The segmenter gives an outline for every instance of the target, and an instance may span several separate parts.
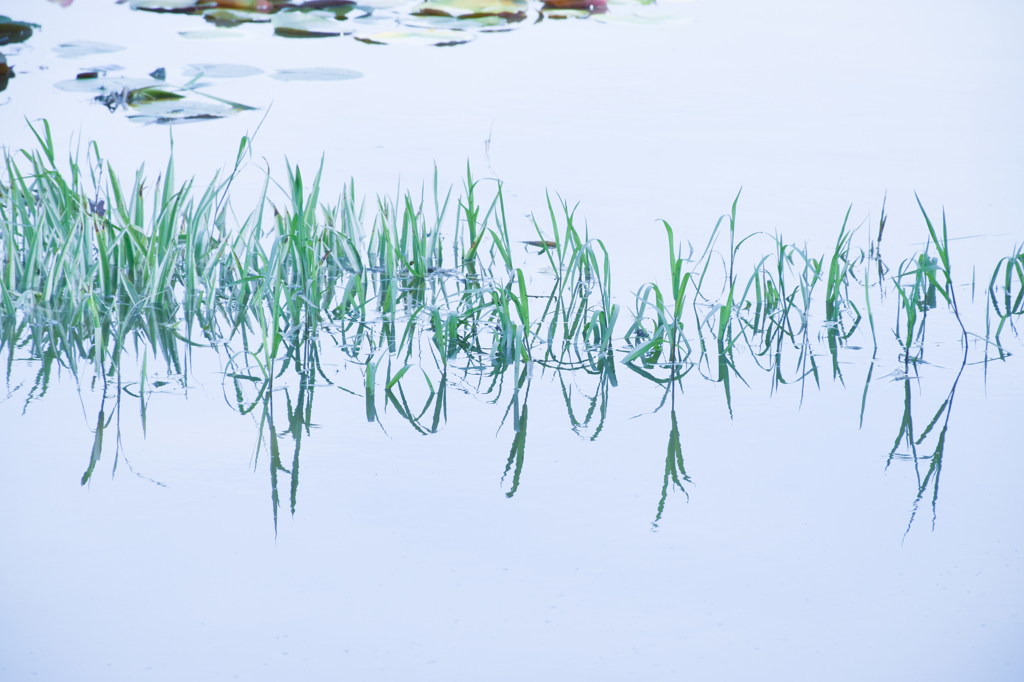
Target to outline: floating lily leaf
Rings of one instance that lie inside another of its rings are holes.
[[[90,78],[67,80],[56,83],[55,87],[60,90],[70,92],[93,92],[97,93],[131,91],[143,88],[159,86],[162,82],[149,78],[97,77]]]
[[[540,12],[544,17],[555,20],[570,19],[580,19],[589,17],[592,12],[582,9],[556,9],[558,8],[550,9],[545,8]]]
[[[355,35],[356,39],[369,44],[396,45],[421,45],[446,46],[462,44],[476,39],[474,34],[466,31],[410,27],[403,30],[387,31],[370,34]]]
[[[129,93],[127,100],[128,104],[134,106],[154,102],[175,101],[184,99],[184,96],[177,93],[170,92],[156,87],[148,87],[134,90]]]
[[[124,50],[124,47],[110,44],[88,41],[76,41],[68,43],[63,43],[53,48],[59,57],[64,58],[77,58],[88,55],[109,53]]]
[[[357,9],[356,3],[351,0],[308,0],[305,2],[299,2],[289,3],[284,6],[303,12],[316,11],[316,10],[330,12],[339,20],[344,20],[348,14]],[[365,10],[359,13],[366,14]]]
[[[212,0],[213,3],[222,8],[243,10],[261,12],[270,12],[275,11],[274,4],[269,0]]]
[[[33,32],[33,28],[40,28],[35,24],[25,22],[15,21],[6,16],[0,15],[0,45],[20,43],[30,38]]]
[[[13,69],[9,67],[3,54],[0,52],[0,92],[6,89],[8,85],[9,79],[15,76]]]
[[[188,13],[196,11],[198,0],[131,0],[130,7],[134,10],[138,10],[154,12],[181,13]]]
[[[241,38],[245,35],[235,31],[216,29],[210,30],[199,30],[178,32],[180,36],[186,39],[193,40],[211,40],[237,38]]]
[[[411,11],[415,15],[439,15],[455,17],[521,15],[525,18],[527,7],[525,0],[429,0],[417,6]]]
[[[130,6],[134,9],[152,12],[197,14],[207,9],[218,8],[232,10],[250,11],[268,13],[275,10],[270,0],[131,0]]]
[[[231,107],[210,102],[185,101],[167,101],[142,104],[133,107],[134,113],[128,118],[141,123],[154,123],[159,124],[193,122],[223,118],[235,113]]]
[[[513,15],[466,15],[456,18],[444,15],[416,15],[402,20],[402,26],[429,29],[467,30],[471,29],[483,32],[492,32],[510,30],[511,25],[523,21],[526,17],[526,12]]]
[[[272,21],[276,35],[291,38],[319,38],[340,36],[342,31],[333,13],[320,11],[301,12],[297,11],[287,11],[274,15]]]
[[[239,78],[262,74],[264,71],[258,68],[246,65],[230,64],[215,64],[191,64],[184,70],[184,74],[190,77],[199,76],[203,76],[211,78]]]
[[[591,12],[601,12],[606,11],[608,3],[607,0],[546,0],[544,3],[544,10],[555,9],[572,9],[583,10]]]
[[[270,21],[270,16],[266,13],[255,12],[227,9],[215,9],[204,12],[204,16],[205,20],[220,28],[233,28],[245,23],[265,23]]]
[[[546,0],[542,9],[542,16],[554,19],[583,18],[592,14],[602,14],[608,11],[608,4],[606,0]],[[580,11],[586,13],[581,16]]]
[[[109,64],[105,65],[94,65],[82,70],[97,72],[101,75],[105,75],[109,72],[124,71],[124,67],[114,64]]]
[[[363,74],[357,71],[324,67],[312,67],[314,68],[282,69],[270,77],[280,81],[335,81],[361,78]]]

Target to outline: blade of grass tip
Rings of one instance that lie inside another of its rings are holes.
[[[43,119],[43,123],[45,138],[41,136],[26,116],[26,122],[35,137],[39,143],[51,166],[51,168],[55,168],[55,160],[54,147],[52,139],[50,127],[47,119]]]
[[[412,364],[406,364],[386,383],[386,390],[391,390],[405,375],[410,370],[416,366]]]
[[[742,187],[741,187],[732,203],[730,215],[730,252],[729,283],[731,289],[735,282],[734,275],[734,265],[736,250],[734,245],[735,241],[736,212],[739,199],[742,192]]]
[[[940,242],[935,228],[926,212],[920,199],[915,191],[915,197],[926,223],[932,243],[934,244],[938,252],[943,265],[943,269],[946,279],[947,288],[951,285],[950,278],[950,270],[949,257],[947,248],[944,210],[943,213],[943,240]]]

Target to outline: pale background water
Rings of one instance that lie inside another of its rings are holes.
[[[732,421],[719,387],[693,377],[676,398],[691,498],[673,491],[656,533],[651,528],[661,488],[670,418],[659,391],[620,367],[605,431],[592,443],[571,432],[557,382],[535,373],[523,481],[511,500],[500,480],[513,436],[508,424],[496,435],[504,407],[452,391],[447,428],[426,439],[390,415],[381,427],[366,423],[361,399],[327,387],[317,388],[312,435],[304,439],[297,515],[283,508],[275,537],[265,452],[252,470],[257,425],[225,404],[215,359],[200,354],[190,391],[155,395],[143,440],[134,402],[122,406],[123,445],[136,477],[122,458],[112,478],[112,442],[88,487],[80,487],[101,395],[68,379],[24,410],[35,367],[17,362],[0,409],[0,678],[6,680],[249,679],[464,680],[545,679],[630,680],[1017,680],[1024,676],[1024,580],[1019,417],[1024,400],[1019,362],[967,369],[957,391],[934,530],[927,498],[904,537],[917,486],[910,462],[884,466],[902,415],[903,385],[885,376],[899,365],[890,343],[880,351],[862,431],[857,420],[870,351],[847,352],[847,389],[826,378],[820,390],[788,387],[772,398],[762,376],[735,388]],[[955,242],[954,266],[986,280],[995,260],[1024,238],[1017,198],[1022,184],[1022,9],[1014,3],[666,3],[659,9],[696,19],[688,25],[638,27],[550,21],[451,48],[380,48],[348,39],[185,41],[175,31],[205,27],[197,18],[144,15],[104,0],[60,8],[47,3],[0,0],[0,13],[44,26],[17,54],[2,48],[18,74],[0,100],[0,142],[14,149],[34,143],[24,119],[48,118],[58,140],[94,139],[124,175],[144,160],[154,176],[166,161],[168,128],[134,124],[77,94],[52,88],[84,67],[117,62],[138,77],[162,65],[174,79],[192,62],[234,62],[266,69],[329,65],[362,71],[365,78],[337,83],[281,83],[264,76],[217,83],[218,95],[271,109],[255,144],[280,179],[285,157],[309,169],[325,152],[327,193],[350,176],[369,194],[427,182],[436,162],[444,182],[458,182],[467,157],[480,175],[504,180],[517,216],[543,209],[545,187],[572,201],[612,252],[620,300],[641,281],[664,276],[662,217],[699,243],[741,187],[740,230],[772,230],[827,250],[850,202],[856,221],[874,215],[888,190],[886,245],[894,252],[925,237],[913,190],[933,213],[946,206],[952,237],[989,236]],[[233,159],[240,135],[257,127],[262,111],[173,128],[179,174],[205,176]],[[960,363],[945,349],[915,387],[921,429],[944,398]],[[72,60],[56,59],[49,48],[75,38],[118,43],[127,51]],[[260,174],[251,168],[235,202],[241,210]],[[527,220],[516,218],[513,237],[531,238]]]

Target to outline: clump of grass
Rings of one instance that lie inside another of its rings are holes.
[[[279,505],[277,476],[290,475],[294,512],[300,440],[308,432],[316,382],[330,382],[319,358],[330,347],[361,369],[360,382],[349,390],[364,399],[367,420],[378,423],[389,410],[424,436],[439,431],[447,421],[447,392],[452,385],[479,393],[496,403],[508,384],[514,437],[506,474],[514,470],[510,496],[519,488],[525,455],[527,404],[534,367],[557,372],[572,429],[598,437],[605,421],[618,362],[671,391],[693,370],[721,385],[731,415],[733,379],[746,383],[738,358],[747,357],[770,377],[771,390],[820,380],[814,341],[824,340],[832,357],[833,377],[843,382],[838,356],[860,324],[860,288],[877,354],[872,293],[895,292],[896,338],[907,365],[922,359],[926,316],[942,300],[959,321],[945,216],[939,231],[921,207],[930,240],[924,252],[902,262],[894,277],[856,280],[866,255],[856,247],[848,209],[831,251],[821,255],[776,235],[748,266],[746,259],[761,233],[737,234],[738,195],[698,256],[666,221],[668,278],[641,285],[626,313],[633,321],[620,337],[610,252],[577,217],[575,206],[548,198],[545,222],[532,221],[538,238],[526,244],[548,262],[554,279],[531,278],[529,262],[519,262],[506,215],[502,186],[475,179],[468,167],[461,197],[439,187],[436,170],[430,192],[377,197],[368,211],[350,182],[332,204],[322,197],[322,166],[311,177],[288,165],[284,186],[265,179],[256,207],[229,227],[229,189],[250,155],[250,140],[243,137],[232,170],[204,185],[175,179],[173,156],[154,182],[141,167],[129,182],[122,179],[91,144],[61,172],[48,124],[36,130],[39,149],[4,157],[5,180],[0,183],[0,351],[7,349],[8,380],[16,352],[40,361],[29,401],[45,396],[54,369],[79,377],[88,366],[102,381],[121,377],[123,357],[142,358],[137,390],[142,421],[158,358],[170,374],[187,375],[193,352],[210,346],[224,353],[233,403],[242,415],[261,408],[259,442],[269,442],[275,520]],[[1024,312],[1024,253],[1020,249],[996,263],[987,299],[998,321],[995,339]],[[663,492],[686,481],[674,418]],[[285,387],[288,429],[274,427],[274,381],[286,386],[286,371],[299,379],[294,399]],[[598,384],[579,412],[571,387],[576,377],[592,377]],[[282,433],[296,442],[291,465],[285,468],[278,444]],[[98,462],[103,430],[98,426],[89,470]],[[872,363],[860,407],[863,418]],[[728,236],[728,251],[716,248]]]
[[[604,244],[579,227],[574,207],[548,199],[548,234],[534,221],[539,246],[556,277],[546,294],[531,293],[528,273],[514,260],[500,183],[489,201],[480,203],[481,184],[468,167],[461,199],[440,188],[435,170],[432,200],[378,197],[372,217],[357,202],[354,184],[347,185],[334,205],[321,201],[321,167],[308,183],[299,169],[287,166],[286,209],[268,201],[269,177],[257,205],[236,228],[228,228],[228,189],[249,155],[249,140],[243,139],[231,174],[202,186],[175,182],[173,157],[153,184],[141,168],[127,186],[90,144],[86,161],[69,159],[69,177],[58,170],[49,126],[37,131],[39,150],[5,158],[0,295],[5,345],[25,334],[38,357],[51,357],[70,370],[89,360],[100,374],[114,374],[125,349],[151,347],[176,373],[186,371],[189,349],[241,340],[242,351],[265,377],[299,345],[326,334],[365,369],[367,394],[372,393],[385,355],[402,367],[420,362],[427,338],[435,372],[444,373],[453,360],[472,357],[500,371],[539,361],[565,367],[593,366],[613,350],[620,311],[611,282],[612,258]],[[701,256],[685,251],[666,222],[669,282],[644,284],[638,291],[625,338],[632,343],[619,361],[679,373],[689,364],[703,367],[729,390],[729,376],[739,376],[734,357],[735,344],[743,342],[773,376],[773,389],[818,373],[809,337],[818,282],[824,282],[823,323],[838,379],[838,349],[858,326],[861,315],[850,288],[863,253],[854,249],[848,211],[828,258],[775,236],[772,251],[748,270],[739,266],[739,251],[753,236],[737,236],[737,195],[728,214],[720,218]],[[940,234],[922,208],[931,241],[926,252],[900,266],[894,280],[902,323],[898,336],[908,358],[923,336],[923,316],[940,295],[956,312],[945,217]],[[1000,272],[1008,287],[1020,279],[1020,254],[999,262],[990,290]],[[992,294],[1000,331],[1022,305]],[[786,346],[799,349],[795,377],[785,378],[781,357]],[[729,248],[723,255],[714,248],[727,220]],[[869,284],[865,278],[867,312],[874,331]],[[453,230],[448,228],[449,205],[456,207]],[[444,262],[449,239],[453,263]]]

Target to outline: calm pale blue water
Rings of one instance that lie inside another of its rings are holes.
[[[742,352],[729,410],[722,386],[693,373],[670,394],[621,365],[607,391],[607,416],[574,429],[558,374],[535,365],[529,380],[527,441],[521,463],[512,458],[511,371],[500,396],[480,394],[473,380],[450,386],[447,421],[436,435],[421,436],[391,408],[369,424],[360,392],[361,368],[326,350],[317,387],[296,468],[289,414],[299,400],[298,382],[284,376],[271,400],[281,451],[276,529],[268,435],[257,410],[241,416],[223,376],[225,357],[200,349],[187,378],[173,377],[150,396],[144,436],[137,398],[63,371],[41,398],[33,387],[40,364],[16,353],[0,400],[0,680],[507,680],[1020,680],[1024,674],[1024,508],[1019,424],[1023,401],[1020,339],[1007,333],[1008,360],[985,364],[985,344],[971,336],[964,372],[959,330],[948,315],[934,314],[920,374],[904,380],[891,317],[877,311],[878,354],[864,326],[840,354],[843,382],[833,378],[823,329],[811,325],[822,380],[778,387]],[[1024,239],[1016,198],[1023,180],[1021,8],[1005,3],[818,3],[681,2],[644,10],[692,20],[644,26],[549,20],[446,48],[366,45],[348,37],[290,42],[245,26],[237,39],[193,40],[177,33],[209,27],[196,17],[144,14],[106,0],[78,0],[66,9],[42,0],[0,0],[0,13],[43,26],[26,44],[0,47],[17,74],[0,97],[0,142],[13,149],[35,145],[24,119],[48,118],[63,153],[92,139],[124,174],[143,161],[155,178],[170,148],[168,127],[131,121],[79,93],[53,87],[86,68],[115,65],[137,79],[162,66],[180,84],[188,64],[229,63],[257,67],[265,73],[216,81],[206,92],[260,108],[223,119],[172,127],[179,174],[204,177],[233,160],[240,136],[263,122],[255,144],[276,178],[284,177],[284,157],[309,169],[325,154],[329,194],[351,176],[367,195],[430,183],[435,162],[443,183],[457,183],[468,158],[478,173],[504,180],[515,239],[535,238],[525,213],[545,211],[545,187],[571,201],[614,256],[616,294],[626,307],[640,282],[666,279],[661,217],[699,246],[742,185],[740,232],[767,231],[827,251],[851,201],[855,223],[874,220],[887,191],[886,257],[898,263],[927,237],[913,191],[935,215],[946,206],[967,328],[985,336],[984,291],[996,260]],[[916,466],[906,442],[893,450],[909,396],[919,438],[954,387],[939,481],[928,477],[940,425],[924,436]],[[271,79],[278,70],[316,67],[358,70],[359,79],[314,82]],[[562,375],[579,422],[599,389],[596,376]],[[61,59],[52,48],[77,39],[125,46],[123,51]],[[685,471],[684,491],[664,480],[674,414]],[[83,487],[100,409],[108,422],[101,459]],[[262,177],[254,166],[240,179],[234,201],[242,214]],[[525,252],[515,256],[539,283],[543,262]]]

